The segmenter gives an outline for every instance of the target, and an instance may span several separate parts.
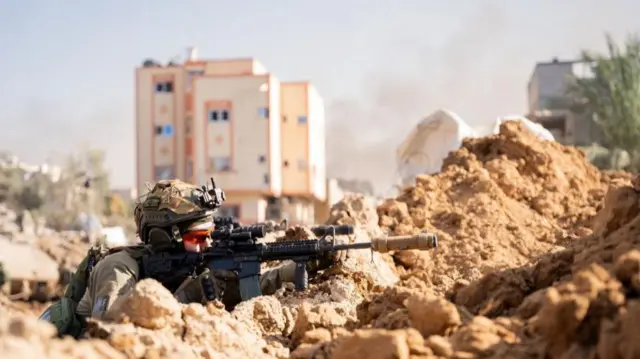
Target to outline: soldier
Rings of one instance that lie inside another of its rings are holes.
[[[59,335],[71,335],[77,337],[81,335],[87,318],[106,319],[134,289],[136,282],[142,279],[140,264],[140,257],[149,250],[164,250],[170,248],[192,252],[199,252],[210,246],[210,234],[213,229],[213,214],[221,202],[211,205],[211,196],[200,187],[177,180],[165,180],[158,182],[142,202],[137,204],[134,213],[138,234],[146,246],[123,247],[107,252],[94,247],[80,265],[61,299],[48,308],[42,315],[40,319],[51,322],[57,327]],[[206,302],[204,297],[201,278],[210,276],[206,270],[195,278],[189,277],[176,288],[165,285],[181,303]],[[294,282],[295,263],[289,262],[262,274],[260,286],[263,294],[271,294],[281,287],[282,282]],[[230,308],[241,300],[234,280],[220,280],[219,275],[225,273],[215,273],[216,285],[225,288],[223,302]],[[307,270],[312,273],[328,267],[337,259],[335,254],[329,254],[327,258],[307,265]],[[157,224],[158,217],[166,221],[162,227]],[[220,191],[221,196],[224,201],[224,193]],[[157,228],[165,228],[158,233]]]

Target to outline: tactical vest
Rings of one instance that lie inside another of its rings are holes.
[[[135,259],[139,261],[148,250],[146,246],[134,246],[118,247],[109,249],[101,245],[90,248],[87,255],[80,264],[71,278],[70,282],[61,298],[53,304],[41,315],[40,319],[51,323],[57,328],[59,336],[68,335],[78,338],[83,332],[86,325],[86,319],[76,314],[76,310],[79,303],[86,291],[88,285],[90,274],[99,261],[112,254],[125,250]]]

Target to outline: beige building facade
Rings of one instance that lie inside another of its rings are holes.
[[[179,178],[194,183],[205,184],[212,175],[227,194],[227,200],[221,214],[234,216],[245,222],[258,222],[266,220],[287,218],[293,223],[309,223],[314,221],[314,206],[326,200],[325,125],[323,100],[309,82],[282,82],[255,59],[198,60],[192,51],[185,63],[163,66],[148,60],[136,70],[137,188],[142,195],[147,192],[146,184],[162,179]]]

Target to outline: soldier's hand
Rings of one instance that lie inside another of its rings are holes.
[[[215,280],[209,270],[205,269],[202,273],[194,277],[188,277],[175,292],[174,296],[179,302],[184,304],[193,303],[205,303],[215,299]]]

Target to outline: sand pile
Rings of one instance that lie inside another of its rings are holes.
[[[506,122],[501,125],[499,134],[482,138],[465,140],[463,146],[445,159],[441,173],[418,176],[415,187],[406,189],[398,198],[388,200],[379,207],[380,226],[395,234],[414,233],[422,229],[434,231],[440,235],[441,246],[437,254],[406,252],[396,254],[395,258],[407,269],[420,271],[415,275],[442,294],[457,285],[462,286],[497,268],[520,267],[541,254],[562,250],[567,240],[590,233],[589,222],[601,205],[610,176],[604,176],[586,160],[584,154],[577,149],[546,141],[541,141],[529,132],[518,122]]]
[[[82,232],[71,231],[66,232],[55,233],[55,235],[48,235],[38,238],[37,245],[39,249],[46,253],[58,263],[61,270],[74,271],[82,261],[87,254],[90,244],[83,237]]]
[[[377,237],[383,235],[378,224],[379,218],[375,208],[370,204],[374,202],[369,198],[361,194],[347,193],[344,198],[333,206],[330,211],[329,218],[325,223],[332,225],[350,225],[357,226],[366,230],[371,237]]]
[[[493,318],[473,314],[467,308],[416,288],[408,288],[401,285],[379,290],[358,306],[358,329],[354,332],[339,332],[309,333],[306,344],[297,349],[300,354],[303,349],[324,355],[315,357],[346,358],[358,352],[366,352],[373,358],[563,358],[629,359],[640,357],[639,331],[636,324],[640,317],[640,197],[640,188],[632,185],[613,187],[607,195],[606,204],[594,220],[592,234],[576,240],[564,251],[545,255],[532,266],[495,273],[468,287],[478,292],[489,290],[490,298],[487,303],[504,303],[507,295],[511,295],[508,305],[490,313]]]
[[[372,211],[362,196],[349,196],[332,209],[329,224],[357,224],[356,234],[339,241],[362,241],[386,231],[396,234],[414,233],[423,229],[438,232],[441,246],[436,253],[407,251],[386,255],[373,254],[365,250],[348,252],[339,263],[313,280],[306,292],[297,292],[287,284],[275,294],[240,303],[230,314],[217,303],[180,305],[162,285],[150,279],[139,282],[133,295],[104,322],[90,321],[87,340],[52,339],[52,328],[25,315],[12,313],[12,303],[0,300],[0,356],[10,358],[40,357],[133,358],[389,358],[416,359],[439,358],[559,358],[629,359],[640,357],[637,322],[640,318],[640,180],[631,181],[627,175],[600,173],[576,150],[540,140],[528,134],[518,123],[503,123],[500,135],[466,141],[463,147],[448,157],[440,174],[419,177],[416,186]],[[298,227],[289,236],[304,238],[309,231]]]
[[[512,312],[519,306],[526,295],[541,295],[544,289],[555,283],[569,280],[571,276],[581,270],[590,268],[596,264],[607,270],[613,270],[613,263],[626,253],[633,249],[640,249],[640,231],[637,227],[640,220],[640,198],[638,194],[640,181],[637,177],[633,184],[612,186],[606,197],[604,207],[593,220],[593,233],[589,235],[571,242],[565,250],[543,256],[529,266],[492,273],[481,280],[459,290],[455,295],[456,302],[464,304],[475,312],[490,315],[501,315]]]

